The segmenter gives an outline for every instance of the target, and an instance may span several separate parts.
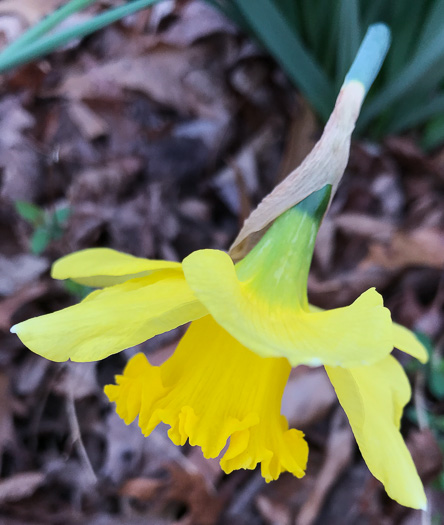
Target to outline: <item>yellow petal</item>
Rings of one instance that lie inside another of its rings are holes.
[[[171,269],[180,268],[180,263],[168,261],[156,260],[152,260],[135,257],[131,255],[107,248],[92,248],[79,251],[63,257],[54,263],[51,274],[54,279],[71,279],[81,284],[98,288],[117,284],[136,277],[141,277],[147,275],[153,271],[164,269]]]
[[[429,358],[428,353],[425,347],[412,331],[399,324],[392,322],[393,338],[393,346],[406,353],[414,357],[423,363],[427,362]],[[312,312],[321,312],[325,310],[313,305],[309,304],[309,310]]]
[[[428,354],[426,349],[413,332],[403,326],[393,322],[393,330],[394,346],[400,350],[407,353],[420,361],[425,364],[428,360]]]
[[[144,356],[139,354],[130,361],[122,376],[117,376],[117,385],[109,385],[104,389],[110,400],[116,402],[118,414],[129,424],[139,413],[139,425],[146,436],[162,421],[170,426],[169,435],[174,444],[183,445],[188,438],[190,444],[200,446],[205,457],[218,457],[231,435],[230,444],[221,461],[221,465],[226,472],[239,468],[252,469],[261,461],[262,475],[268,480],[276,479],[282,471],[289,471],[300,477],[304,475],[308,452],[308,448],[302,433],[294,429],[289,430],[285,419],[280,413],[282,394],[290,372],[290,364],[284,359],[263,359],[246,349],[219,326],[209,315],[192,323],[172,357],[159,367],[152,367]]]
[[[286,357],[292,365],[305,364],[315,366],[322,364],[350,367],[374,362],[388,355],[393,348],[390,312],[383,306],[381,297],[373,288],[364,293],[350,306],[322,312],[312,312],[291,306],[287,303],[279,304],[279,297],[268,298],[268,293],[257,289],[257,284],[238,280],[234,266],[228,254],[214,250],[201,250],[191,254],[183,262],[183,268],[186,279],[200,301],[205,305],[216,321],[245,346],[263,357]]]
[[[148,276],[127,281],[121,284],[93,292],[83,302],[60,311],[25,321],[14,326],[11,331],[17,334],[24,344],[36,353],[54,361],[64,361],[68,359],[75,361],[92,361],[101,359],[200,317],[207,313],[205,309],[197,300],[185,280],[180,270],[161,270]]]
[[[426,499],[423,487],[410,454],[399,431],[400,420],[404,406],[409,401],[411,394],[410,386],[403,368],[391,355],[371,366],[346,369],[325,367],[338,396],[340,402],[346,413],[365,462],[374,476],[382,482],[389,496],[404,506],[420,509],[426,508]]]

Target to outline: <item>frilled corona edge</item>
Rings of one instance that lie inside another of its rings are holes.
[[[151,366],[143,354],[138,354],[130,360],[122,376],[116,376],[117,384],[105,386],[105,392],[111,401],[115,401],[118,414],[128,423],[139,417],[139,426],[144,434],[148,435],[161,421],[170,426],[169,436],[176,445],[184,445],[188,438],[190,444],[200,446],[206,458],[217,457],[231,439],[220,461],[223,470],[227,473],[239,468],[252,469],[260,462],[263,477],[268,481],[277,479],[281,472],[288,471],[301,478],[304,474],[308,455],[308,447],[301,431],[289,428],[285,417],[280,414],[282,394],[290,372],[290,365],[285,358],[263,359],[246,348],[224,330],[209,315],[191,324],[171,358],[159,367]]]

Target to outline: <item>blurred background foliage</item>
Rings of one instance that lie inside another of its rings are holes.
[[[325,122],[330,113],[338,90],[369,25],[376,22],[384,22],[392,29],[392,45],[384,65],[368,97],[358,124],[358,134],[377,140],[389,135],[406,132],[413,129],[418,130],[421,144],[427,150],[444,142],[444,0],[423,0],[406,4],[405,0],[338,0],[334,2],[326,0],[205,0],[224,13],[263,45],[282,67],[312,107],[321,122]],[[72,14],[91,4],[96,0],[72,0],[29,31],[0,54],[0,72],[47,53],[74,38],[84,36],[121,18],[155,3],[160,0],[134,0],[108,10],[85,22],[66,29],[52,31],[58,24]]]
[[[323,121],[328,118],[334,99],[368,26],[376,22],[385,22],[392,30],[392,44],[382,70],[369,94],[358,124],[358,131],[378,140],[389,134],[404,132],[420,126],[422,144],[426,149],[442,144],[444,136],[444,0],[424,0],[407,4],[404,0],[395,0],[388,2],[381,0],[340,0],[333,2],[326,0],[257,0],[253,3],[248,0],[208,0],[255,36],[269,51],[281,65]]]

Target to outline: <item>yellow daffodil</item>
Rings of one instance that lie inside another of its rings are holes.
[[[284,470],[303,477],[309,449],[301,431],[290,429],[280,410],[282,396],[292,365],[324,366],[349,420],[362,455],[373,475],[383,483],[388,494],[401,504],[415,508],[426,508],[424,490],[399,429],[403,410],[411,395],[410,385],[400,364],[390,355],[394,346],[425,363],[428,353],[411,332],[391,321],[391,317],[376,289],[367,290],[349,306],[326,311],[310,306],[307,297],[307,278],[319,225],[345,168],[349,152],[350,137],[363,100],[383,60],[389,44],[389,30],[380,24],[371,27],[347,76],[322,137],[305,161],[260,204],[247,220],[231,250],[231,256],[219,250],[198,250],[179,263],[141,259],[104,248],[84,250],[62,258],[53,266],[53,276],[98,288],[78,305],[21,323],[11,328],[31,350],[53,361],[95,361],[140,343],[156,335],[192,322],[173,355],[160,366],[152,366],[142,353],[133,357],[115,383],[104,388],[109,399],[116,403],[117,412],[127,424],[138,417],[140,429],[146,436],[162,421],[170,427],[169,436],[174,443],[200,446],[205,457],[219,457],[223,471],[255,468],[260,462],[262,474],[267,481],[276,479]]]
[[[373,288],[364,293],[350,306],[327,311],[311,307],[307,300],[307,278],[318,228],[328,203],[331,187],[325,186],[279,217],[252,251],[235,266],[226,253],[215,250],[200,250],[185,258],[182,264],[172,262],[145,260],[103,248],[85,250],[62,258],[53,266],[53,276],[103,288],[92,293],[78,305],[18,324],[12,329],[33,352],[56,361],[91,361],[100,359],[185,323],[193,321],[172,357],[160,366],[152,366],[142,353],[132,357],[116,385],[107,385],[105,392],[127,424],[138,417],[141,430],[147,436],[161,421],[170,426],[169,435],[174,444],[182,445],[187,441],[202,448],[205,457],[216,457],[224,451],[220,461],[225,473],[240,468],[252,469],[260,462],[263,476],[268,481],[278,478],[281,472],[288,471],[299,477],[305,473],[308,450],[302,432],[288,428],[287,420],[280,413],[281,398],[292,366],[303,364],[313,366],[324,365],[349,420],[363,456],[373,474],[383,483],[389,495],[404,505],[423,509],[426,501],[420,479],[399,431],[400,418],[411,393],[405,372],[390,354],[394,346],[424,361],[427,357],[424,348],[408,330],[393,323],[380,295]]]

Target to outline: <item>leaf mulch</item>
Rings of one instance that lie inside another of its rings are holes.
[[[57,258],[78,249],[102,245],[145,257],[179,260],[199,248],[227,249],[250,210],[309,150],[321,132],[316,120],[279,68],[260,48],[220,15],[202,3],[166,1],[83,40],[74,42],[49,57],[2,76],[0,87],[0,472],[0,524],[108,525],[167,524],[196,525],[322,525],[443,523],[443,495],[432,482],[443,468],[438,441],[423,416],[424,407],[437,416],[443,413],[443,401],[431,393],[421,371],[405,356],[398,356],[411,373],[418,424],[405,416],[402,428],[428,492],[431,510],[426,514],[406,509],[389,500],[360,457],[346,419],[322,370],[301,367],[293,371],[283,402],[283,410],[292,425],[305,431],[311,448],[307,476],[300,481],[287,474],[267,486],[257,471],[239,471],[225,477],[214,460],[205,460],[198,449],[172,446],[163,427],[144,439],[135,424],[125,427],[105,398],[101,388],[121,371],[127,359],[141,349],[157,364],[170,355],[180,335],[180,329],[97,363],[55,364],[30,353],[9,330],[11,324],[73,304],[78,300],[74,289],[49,279],[50,264]],[[442,352],[444,315],[444,152],[425,155],[412,138],[392,137],[379,144],[355,140],[346,174],[319,236],[309,283],[310,301],[325,308],[349,304],[365,289],[375,285],[392,311],[395,320],[427,334]],[[0,41],[6,43],[62,1],[30,1],[0,3]],[[15,201],[37,204],[48,217],[69,207],[70,213],[59,234],[31,244],[36,227],[17,213]],[[101,2],[95,10],[117,2]],[[92,16],[90,10],[74,19]]]

